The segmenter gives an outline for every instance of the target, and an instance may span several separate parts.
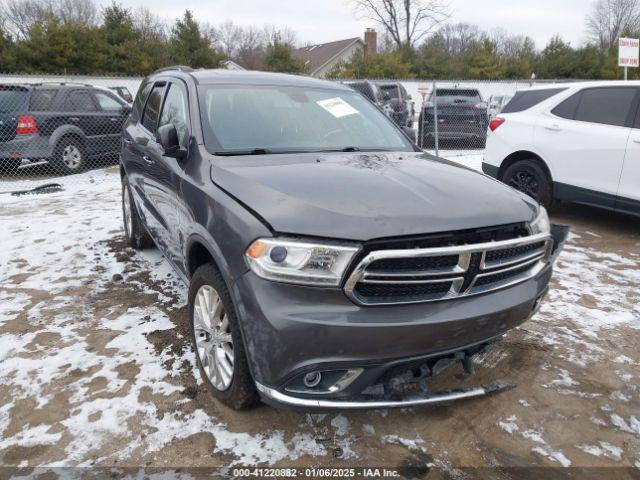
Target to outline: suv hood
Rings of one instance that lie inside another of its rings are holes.
[[[301,154],[219,157],[212,162],[211,175],[213,182],[260,216],[277,232],[298,235],[364,241],[378,238],[443,232],[532,221],[538,208],[529,198],[489,177],[453,163],[427,154],[409,152],[389,153],[362,153]]]

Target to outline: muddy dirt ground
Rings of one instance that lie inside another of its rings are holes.
[[[498,395],[431,408],[309,414],[277,410],[265,405],[246,412],[234,412],[212,400],[194,369],[195,357],[187,340],[185,290],[156,250],[138,253],[126,247],[122,235],[118,175],[113,169],[85,174],[58,194],[0,198],[0,465],[4,467],[94,467],[219,467],[232,465],[293,466],[381,466],[399,468],[404,476],[419,478],[524,478],[543,478],[568,467],[632,467],[628,470],[604,470],[634,477],[640,469],[640,223],[635,219],[580,206],[564,206],[553,215],[553,222],[570,224],[573,232],[559,261],[545,305],[534,318],[506,336],[503,342],[476,362],[477,374],[468,376],[455,366],[436,379],[437,385],[474,385],[500,378],[513,381],[518,387]],[[498,467],[542,467],[523,471],[496,473]]]

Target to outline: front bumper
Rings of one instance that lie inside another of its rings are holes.
[[[408,396],[400,400],[371,400],[367,401],[302,398],[285,394],[275,389],[256,383],[256,387],[262,398],[272,405],[296,408],[325,410],[332,409],[370,409],[403,408],[445,403],[497,393],[512,388],[513,384],[503,381],[498,381],[487,385],[465,389],[453,390],[427,395]]]
[[[436,374],[441,361],[463,360],[481,351],[509,330],[524,322],[534,313],[546,291],[552,271],[551,262],[533,278],[509,288],[471,297],[463,297],[439,302],[371,307],[359,306],[351,302],[341,290],[306,287],[266,281],[249,272],[239,278],[233,288],[250,367],[258,390],[267,403],[284,406],[307,408],[380,408],[422,405],[478,396],[501,390],[490,386],[445,392],[376,399],[365,394],[368,388],[400,371],[425,367],[431,373]],[[299,388],[301,379],[307,373],[319,371],[328,373],[359,370],[357,377],[340,390],[312,393]],[[567,235],[569,229],[554,227],[554,261]]]

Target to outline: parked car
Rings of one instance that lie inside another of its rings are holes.
[[[412,128],[415,114],[414,105],[412,98],[407,92],[403,85],[399,82],[375,82],[383,92],[387,93],[390,99],[389,103],[392,108],[391,117],[399,126],[404,126]]]
[[[121,98],[130,104],[133,102],[133,97],[127,87],[123,86],[116,86],[114,87],[107,87],[111,90],[117,93],[120,97]]]
[[[341,83],[360,93],[373,103],[388,116],[392,117],[394,111],[391,102],[391,98],[389,94],[373,82],[366,80],[361,80],[357,81],[346,81]]]
[[[61,174],[76,173],[86,167],[92,159],[117,158],[120,146],[120,133],[125,120],[130,112],[130,107],[112,92],[88,85],[64,83],[44,83],[40,84],[0,84],[0,169],[4,170],[24,164],[48,162]]]
[[[473,368],[472,357],[534,314],[547,290],[553,261],[567,232],[565,228],[551,227],[545,210],[527,196],[474,171],[421,152],[392,121],[359,94],[342,85],[311,78],[259,72],[220,70],[189,70],[181,67],[152,74],[143,81],[124,129],[121,167],[124,228],[130,246],[143,249],[155,242],[188,286],[189,327],[200,373],[213,396],[235,409],[253,406],[260,397],[273,405],[306,408],[379,408],[421,405],[477,396],[504,388],[504,383],[432,394],[420,388],[427,377],[460,360],[469,373]]]
[[[488,105],[488,116],[490,120],[500,113],[505,105],[514,97],[511,95],[491,95],[487,103]]]
[[[418,125],[418,134],[419,144],[424,148],[432,148],[435,143],[436,126],[435,117],[437,110],[437,131],[439,142],[453,148],[481,148],[485,145],[488,122],[487,107],[483,101],[480,93],[477,89],[459,88],[438,88],[431,92],[420,113]],[[437,109],[433,108],[437,103]]]
[[[603,81],[536,87],[518,92],[498,116],[492,119],[483,166],[485,172],[526,193],[543,205],[550,206],[555,199],[587,204],[640,216],[640,113],[637,108],[640,103],[640,82],[619,82]]]

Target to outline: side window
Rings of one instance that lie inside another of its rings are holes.
[[[151,82],[146,84],[142,85],[137,94],[134,103],[133,107],[132,116],[138,120],[141,116],[142,111],[145,102],[150,92],[153,85]]]
[[[617,126],[625,126],[628,115],[633,101],[636,94],[636,89],[627,87],[608,87],[604,88],[597,88],[584,90],[575,114],[575,120]]]
[[[88,91],[75,90],[70,93],[67,97],[65,104],[65,110],[69,111],[78,112],[83,112],[96,111],[97,108],[91,96]]]
[[[506,104],[501,113],[515,113],[524,111],[540,103],[565,90],[565,88],[555,88],[551,89],[528,90],[516,92],[512,99]]]
[[[183,86],[177,83],[170,83],[168,91],[164,103],[158,127],[172,123],[175,125],[180,143],[181,148],[186,146],[188,131],[188,107],[186,91]]]
[[[51,89],[46,90],[34,90],[31,96],[30,100],[29,109],[32,111],[45,111],[49,110],[57,94],[57,90]]]
[[[114,98],[107,94],[102,92],[94,92],[97,101],[102,111],[112,111],[110,112],[118,111],[122,111],[123,105]]]
[[[574,119],[576,110],[580,101],[581,93],[583,92],[578,92],[565,100],[551,110],[551,113],[562,118],[573,120]]]
[[[152,90],[147,101],[141,122],[144,127],[151,132],[155,133],[160,108],[165,87],[164,84],[155,84]]]

